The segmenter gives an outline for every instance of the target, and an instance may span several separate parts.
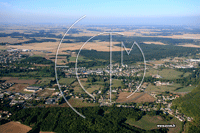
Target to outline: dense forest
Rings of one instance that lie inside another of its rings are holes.
[[[189,93],[183,97],[176,99],[173,101],[173,108],[175,109],[179,109],[180,112],[184,113],[184,114],[193,118],[195,119],[193,121],[188,123],[189,125],[189,127],[188,132],[191,133],[199,133],[200,131],[200,103],[199,105],[200,101],[200,86],[198,86]]]
[[[76,109],[87,117],[85,119],[79,116],[69,108],[31,108],[23,109],[15,113],[11,118],[11,120],[18,121],[19,121],[24,124],[30,126],[30,125],[34,128],[28,133],[36,133],[40,131],[53,131],[59,133],[69,132],[70,133],[85,132],[114,133],[118,132],[127,133],[158,133],[162,132],[163,133],[167,132],[167,129],[160,129],[148,130],[148,131],[131,126],[125,123],[128,117],[135,121],[139,120],[144,114],[144,112],[130,108],[105,107],[85,107],[83,108],[78,108]]]
[[[142,44],[139,44],[142,49],[145,56],[146,60],[151,60],[155,59],[157,60],[168,57],[180,57],[185,56],[196,55],[198,52],[199,54],[199,49],[195,48],[189,48],[176,46],[164,45],[155,45],[153,44],[149,45],[141,43]],[[109,60],[109,52],[98,51],[94,50],[82,50],[80,53],[80,55],[92,60],[101,59],[105,60]],[[123,52],[123,57],[124,63],[128,64],[137,62],[138,61],[143,61],[143,58],[141,53],[137,47],[138,46],[134,46],[129,56],[126,52]],[[112,51],[112,58],[114,62],[120,63],[121,59],[121,52]],[[125,44],[127,48],[129,48],[134,44],[132,43],[129,43]],[[120,46],[121,46],[121,44],[117,44]],[[78,50],[74,51],[77,52],[78,52]]]

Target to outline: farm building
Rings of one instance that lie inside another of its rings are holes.
[[[25,88],[24,91],[33,92],[37,92],[41,90],[42,90],[42,88],[33,86],[29,86]]]

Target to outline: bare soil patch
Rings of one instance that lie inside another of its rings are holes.
[[[0,132],[3,133],[26,133],[32,129],[31,127],[21,124],[18,122],[10,121],[12,122],[9,122],[0,126]]]
[[[154,102],[155,100],[155,98],[150,95],[146,93],[136,93],[131,96],[132,97],[127,98],[125,98],[131,94],[131,92],[120,92],[118,96],[118,99],[115,101],[119,103],[128,102],[133,102],[137,103],[146,102]]]
[[[18,92],[22,92],[25,88],[29,86],[28,84],[14,84],[14,85],[7,89],[7,91]]]
[[[31,80],[33,79],[29,80],[20,79],[17,77],[9,77],[11,78],[7,77],[6,78],[6,83],[11,83],[24,84],[29,84],[30,85],[35,84],[37,80],[33,80],[35,79]]]

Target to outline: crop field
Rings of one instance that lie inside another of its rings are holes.
[[[38,92],[38,96],[45,97],[43,96],[47,97],[51,96],[53,92],[56,92],[53,90],[43,89],[45,90],[42,90]]]
[[[30,43],[27,45],[28,44],[18,45],[7,46],[8,50],[10,48],[21,49],[25,49],[40,50],[44,50],[49,51],[53,53],[57,53],[56,52],[58,46],[58,42],[44,42],[40,43]],[[109,42],[89,42],[81,49],[84,49],[91,50],[91,49],[99,51],[109,51]],[[65,43],[62,43],[60,48],[59,50],[59,54],[65,54],[67,53],[62,51],[71,50],[80,50],[81,46],[82,48],[83,43],[68,43],[66,46]],[[112,50],[115,51],[120,51],[121,49],[121,47],[117,46],[115,46],[115,44],[119,44],[119,42],[112,42],[113,44]],[[127,48],[128,51],[131,48]]]
[[[69,85],[77,79],[75,78],[62,78],[60,79],[59,80],[59,84],[68,85]]]
[[[165,121],[159,116],[152,116],[147,115],[143,116],[139,121],[134,121],[130,119],[127,119],[126,123],[129,123],[127,124],[132,125],[138,127],[142,129],[148,130],[157,129],[157,124],[174,124],[177,126],[174,128],[167,128],[169,129],[169,133],[176,133],[180,132],[180,131],[182,127],[181,122],[177,119],[173,117],[170,121]]]
[[[181,84],[177,84],[173,83],[175,84],[164,86],[157,86],[150,84],[148,86],[145,90],[145,91],[150,92],[163,92],[167,91],[174,92],[188,92],[195,88],[194,86],[189,86],[185,87],[180,85]]]
[[[146,93],[136,93],[129,97],[130,98],[125,98],[131,94],[131,92],[120,92],[118,96],[118,99],[115,101],[119,103],[128,102],[133,102],[137,103],[146,102],[154,102],[155,100],[155,98],[150,95]]]
[[[96,103],[87,103],[87,102],[82,100],[82,99],[71,98],[67,101],[74,107],[84,107],[93,106],[97,106],[100,104]],[[59,107],[69,107],[67,103],[62,103],[64,104],[59,105]]]
[[[2,80],[6,80],[6,83],[14,83],[23,84],[27,84],[31,85],[36,83],[37,80],[35,79],[30,80],[20,79],[17,77],[4,77],[0,79]]]
[[[24,91],[23,90],[30,85],[26,84],[14,84],[14,85],[7,89],[7,91],[18,92],[19,92],[23,93]]]
[[[90,94],[91,93],[96,90],[100,90],[98,89],[102,86],[98,85],[91,85],[91,87],[89,88],[87,88],[87,90]]]
[[[43,86],[46,85],[50,84],[50,81],[56,79],[52,77],[44,77],[42,78],[39,80],[37,80],[39,81],[35,84]]]
[[[156,74],[160,75],[163,79],[167,79],[171,80],[181,78],[180,76],[184,73],[182,72],[180,72],[173,69],[162,69],[161,71],[153,69],[151,69],[147,71],[145,76],[151,76]],[[189,75],[190,74],[192,74],[188,72],[184,74],[183,77],[185,77]]]

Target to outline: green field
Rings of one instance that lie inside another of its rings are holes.
[[[40,78],[39,78],[38,82],[35,82],[37,83],[32,85],[34,86],[38,86],[42,87],[50,85],[50,81],[56,79],[52,77],[42,77]]]
[[[186,87],[182,87],[179,89],[175,90],[175,92],[188,92],[192,91],[195,87],[196,86],[188,86]]]
[[[151,76],[157,74],[161,76],[162,77],[164,78],[162,79],[170,79],[168,80],[178,79],[182,77],[180,76],[184,73],[183,72],[177,71],[173,69],[162,69],[161,71],[159,70],[151,69],[146,72],[146,76]],[[184,74],[183,77],[186,77],[190,75],[188,74],[192,74],[188,72]]]
[[[183,76],[184,77],[186,77],[190,75],[191,73],[190,72],[186,72]]]
[[[40,84],[46,85],[50,83],[50,81],[56,79],[52,77],[45,77],[40,80],[41,81]]]
[[[82,100],[80,99],[70,98],[72,99],[69,99],[70,104],[74,107],[81,107],[94,106],[98,106],[98,104],[96,103],[92,103],[82,102]]]
[[[127,124],[132,125],[138,127],[142,129],[149,130],[153,129],[157,129],[157,124],[174,124],[177,126],[174,128],[169,128],[169,133],[177,133],[181,130],[182,126],[180,121],[178,119],[174,118],[169,121],[163,121],[161,117],[159,116],[152,116],[147,115],[143,116],[139,121],[134,121],[128,118],[126,121],[126,123],[129,123]]]
[[[74,89],[74,92],[78,92],[82,93],[83,91],[83,90],[78,82],[79,81],[75,81],[71,86],[72,86],[72,89]]]
[[[77,79],[74,78],[63,78],[59,79],[59,84],[69,85]]]
[[[122,86],[122,84],[121,80],[115,79],[113,79],[112,82],[112,87],[118,87]]]
[[[195,88],[194,86],[190,86],[184,87],[179,84],[177,84],[173,83],[175,84],[164,86],[157,86],[150,84],[148,86],[145,90],[145,91],[150,92],[163,92],[167,91],[174,92],[188,92]]]
[[[76,59],[77,57],[69,57],[69,61],[72,62],[76,61]],[[84,57],[80,56],[78,58],[78,61],[84,61],[86,59]]]
[[[87,90],[90,94],[91,93],[96,90],[100,90],[98,89],[102,86],[98,85],[93,85],[89,88],[87,88]]]

